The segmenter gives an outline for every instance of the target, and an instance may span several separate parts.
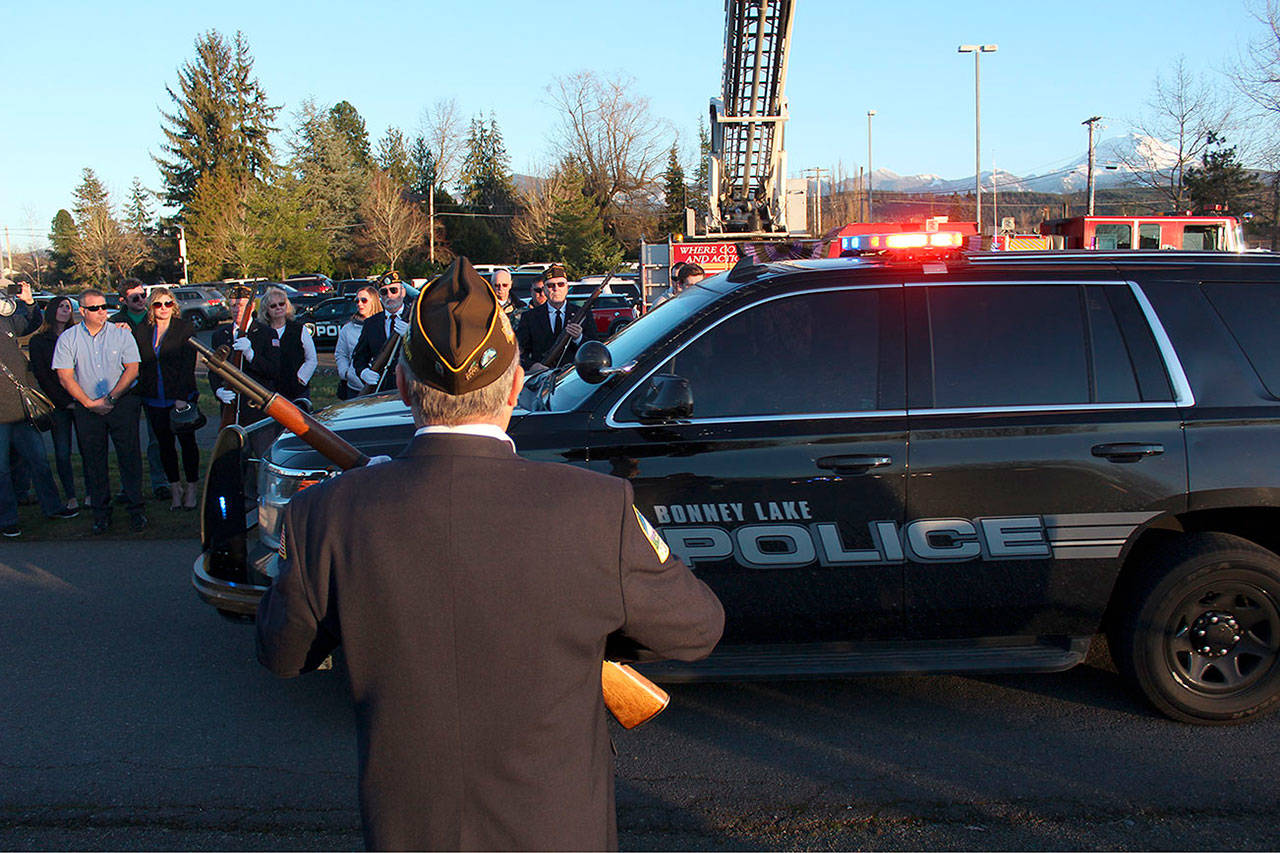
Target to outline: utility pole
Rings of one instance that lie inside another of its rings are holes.
[[[180,225],[178,232],[178,250],[182,266],[182,284],[189,284],[189,279],[188,267],[187,246],[185,236],[185,227]]]
[[[1096,122],[1100,121],[1102,117],[1094,115],[1081,123],[1088,127],[1087,189],[1087,215],[1093,215],[1095,207],[1094,166],[1095,159],[1094,136],[1094,127]]]
[[[816,182],[817,190],[815,198],[816,218],[816,226],[814,230],[815,236],[820,236],[822,233],[822,196],[821,189],[822,177],[824,173],[830,174],[830,170],[819,167],[815,167],[801,171],[806,178],[811,174]]]
[[[975,58],[975,217],[977,221],[979,237],[981,237],[982,222],[981,199],[981,177],[980,94],[980,57],[982,53],[998,51],[998,45],[992,44],[963,44],[958,47],[958,53],[973,53]]]
[[[435,230],[434,226],[435,212],[434,200],[435,188],[435,184],[433,180],[429,189],[429,260],[433,265],[435,261]]]
[[[868,176],[867,193],[867,201],[868,221],[874,220],[873,209],[873,196],[872,198],[873,184],[872,149],[872,119],[877,113],[875,109],[867,110],[868,144],[867,172]]]

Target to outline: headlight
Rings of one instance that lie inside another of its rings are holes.
[[[264,545],[274,550],[279,547],[279,535],[285,507],[290,499],[300,491],[325,479],[335,473],[324,469],[302,470],[288,468],[265,462],[259,467],[258,490],[258,513],[260,538]]]

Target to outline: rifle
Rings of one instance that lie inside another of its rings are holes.
[[[566,323],[553,345],[541,359],[541,363],[554,370],[558,367],[570,341],[567,329],[568,323]],[[592,307],[615,273],[611,270],[583,304],[571,322],[582,326],[585,319],[589,318]]]
[[[241,395],[345,471],[367,465],[370,457],[287,400],[268,390],[229,362],[229,347],[221,347],[215,352],[196,339],[191,337],[187,342],[204,356],[208,368],[216,372]],[[662,711],[669,702],[668,694],[629,666],[606,660],[602,665],[601,685],[605,703],[620,724],[629,729],[644,723]]]
[[[403,337],[394,333],[394,320],[392,332],[375,358],[370,362],[369,369],[381,374],[378,382],[372,385],[366,384],[361,393],[366,394],[376,391],[383,383],[385,379],[385,371],[392,362],[398,350]]]
[[[240,398],[238,395],[235,402],[228,404],[222,404],[221,409],[220,429],[224,428],[238,422]],[[235,318],[233,329],[232,339],[234,342],[237,331],[242,335],[247,333],[248,328],[252,321],[252,299],[249,299],[240,317]],[[242,366],[243,354],[237,351],[231,357],[233,366],[239,370]]]

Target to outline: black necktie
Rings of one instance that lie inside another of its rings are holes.
[[[555,318],[553,324],[553,335],[558,336],[562,329],[562,324],[561,309],[557,308],[555,311]]]

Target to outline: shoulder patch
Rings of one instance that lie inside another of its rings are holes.
[[[665,563],[670,553],[669,547],[658,532],[633,505],[635,516],[643,534],[649,542],[660,562]]]

